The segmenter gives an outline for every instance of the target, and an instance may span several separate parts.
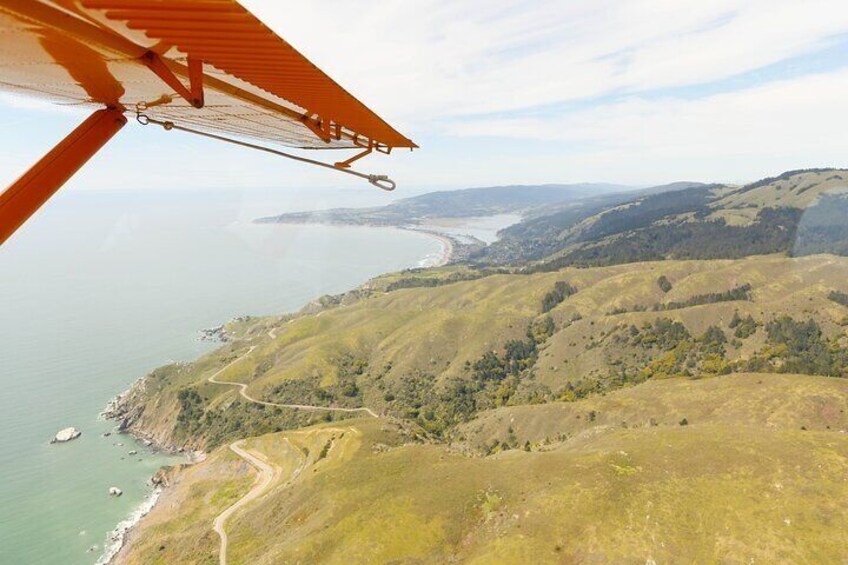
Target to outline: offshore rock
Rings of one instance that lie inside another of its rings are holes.
[[[82,432],[73,427],[68,427],[63,429],[56,433],[55,437],[51,441],[51,443],[63,443],[71,441],[80,437]]]

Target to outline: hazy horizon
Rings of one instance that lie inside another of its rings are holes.
[[[398,193],[508,184],[603,182],[650,187],[683,179],[740,184],[792,169],[840,166],[848,140],[843,102],[848,96],[848,12],[842,2],[826,0],[805,3],[757,0],[690,3],[606,0],[593,3],[450,2],[429,0],[410,10],[388,0],[365,3],[315,2],[285,6],[263,0],[245,0],[245,6],[370,108],[418,144],[420,149],[372,156],[356,163],[362,172],[388,174],[398,182]],[[290,187],[370,189],[364,181],[182,133],[142,127],[133,120],[65,188],[156,188]],[[86,111],[6,94],[0,97],[0,126],[16,134],[0,138],[0,184],[11,182],[80,122]],[[350,23],[357,22],[357,49],[349,49]],[[321,21],[325,33],[315,34],[303,21]],[[307,155],[333,161],[343,151],[324,156],[312,151]]]

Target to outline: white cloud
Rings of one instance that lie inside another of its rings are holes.
[[[848,69],[778,82],[741,91],[719,94],[695,100],[658,99],[648,100],[635,97],[619,103],[598,106],[561,116],[538,119],[510,119],[470,121],[452,126],[450,133],[462,136],[494,136],[519,139],[541,139],[566,143],[574,149],[563,155],[560,162],[565,170],[580,170],[588,178],[604,170],[615,169],[634,182],[654,182],[650,179],[701,178],[720,180],[743,180],[799,166],[844,165],[848,134],[848,118],[845,113],[845,102],[848,98]]]
[[[273,0],[242,0],[243,4],[371,108],[423,146],[419,151],[372,158],[357,164],[361,170],[393,174],[403,186],[462,186],[520,182],[551,182],[588,180],[647,183],[678,179],[744,180],[794,167],[838,163],[846,146],[844,100],[848,99],[848,82],[844,71],[795,78],[709,96],[690,91],[688,100],[663,95],[663,89],[713,83],[802,55],[810,55],[848,33],[848,4],[843,0],[498,0],[316,0],[296,3]],[[180,135],[142,131],[131,124],[75,180],[71,186],[110,188],[117,185],[175,188],[363,185],[339,175]],[[38,124],[0,141],[3,180],[11,180],[74,125],[76,116],[51,116],[22,107],[20,98],[0,98],[0,124],[15,125],[20,117]]]
[[[591,180],[618,181],[647,184],[684,178],[743,181],[795,167],[842,163],[848,135],[843,102],[848,98],[848,75],[842,71],[764,83],[747,89],[684,99],[661,95],[663,89],[713,83],[820,50],[848,31],[848,5],[842,0],[713,0],[626,0],[514,2],[396,2],[313,2],[285,8],[256,0],[247,4],[366,103],[414,137],[423,131],[460,148],[458,155],[425,146],[417,157],[399,165],[402,175],[427,184],[483,184]],[[474,150],[484,137],[492,138],[503,150]],[[311,21],[321,21],[323,41],[311,40]],[[613,94],[621,101],[612,104],[601,97]],[[534,144],[536,152],[518,149],[525,144]]]
[[[450,134],[467,136],[487,135],[533,139],[545,139],[578,143],[589,149],[600,146],[609,149],[635,149],[648,146],[669,151],[762,153],[779,151],[804,145],[821,146],[848,142],[848,132],[844,109],[848,94],[848,69],[834,72],[782,81],[739,91],[719,94],[693,100],[665,98],[647,100],[636,96],[613,104],[600,105],[561,116],[527,119],[500,119],[467,121],[450,126]]]
[[[848,8],[843,0],[762,0],[732,1],[628,0],[505,2],[474,0],[455,2],[393,0],[361,2],[334,0],[293,4],[251,0],[244,3],[319,65],[377,111],[426,127],[429,121],[449,116],[508,111],[598,96],[623,89],[630,91],[694,84],[722,79],[817,49],[836,34],[848,31]]]

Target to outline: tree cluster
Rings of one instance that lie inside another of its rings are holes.
[[[542,300],[541,308],[543,313],[547,313],[570,296],[577,292],[577,289],[565,281],[557,281],[554,286],[554,289],[545,294]]]

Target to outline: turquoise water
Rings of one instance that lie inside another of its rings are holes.
[[[249,219],[296,209],[374,204],[376,196],[335,192],[198,193],[64,192],[16,236],[0,249],[0,499],[0,564],[83,564],[97,561],[108,533],[150,494],[145,480],[162,464],[173,460],[139,446],[127,436],[100,437],[114,425],[96,418],[107,401],[147,371],[168,361],[193,359],[214,346],[197,341],[197,331],[245,314],[260,315],[292,311],[318,295],[345,291],[378,274],[415,265],[440,254],[440,243],[424,235],[388,229],[255,225]],[[80,439],[60,446],[47,443],[57,430],[72,425],[84,432]],[[112,484],[125,491],[120,499],[107,496]]]

